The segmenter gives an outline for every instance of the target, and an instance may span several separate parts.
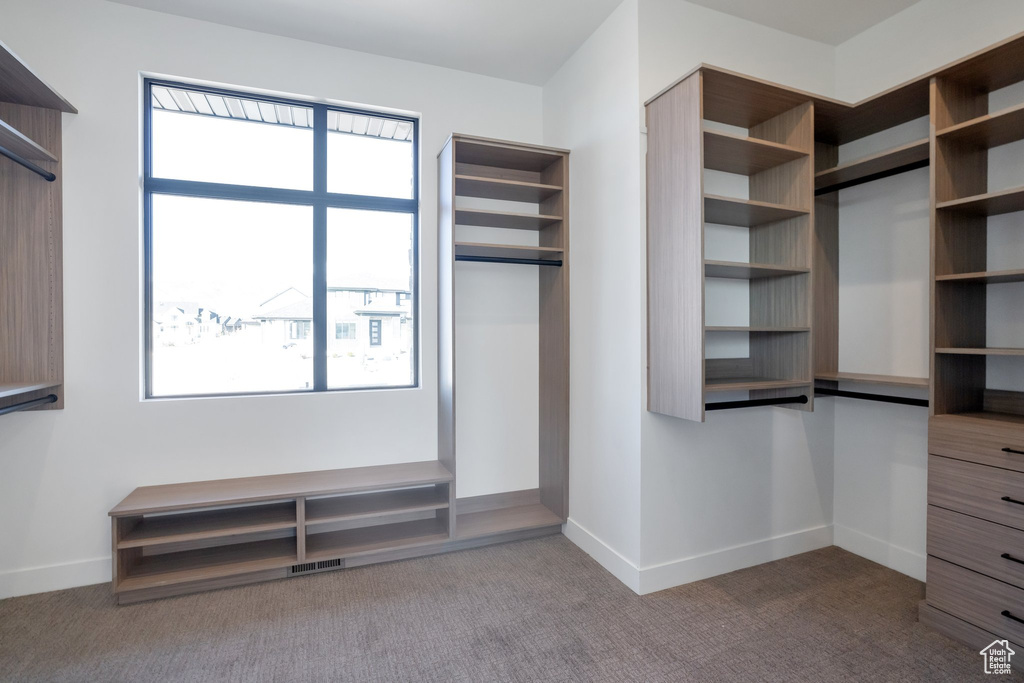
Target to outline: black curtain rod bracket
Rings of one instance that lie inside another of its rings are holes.
[[[454,260],[459,261],[489,263],[497,263],[527,265],[550,266],[562,267],[563,260],[533,259],[483,256],[465,255],[456,255]]]
[[[746,400],[714,402],[705,404],[705,410],[710,411],[741,408],[795,404],[804,404],[808,403],[808,399],[806,395],[795,396]]]
[[[37,165],[4,147],[0,146],[0,155],[4,156],[31,171],[39,175],[47,181],[53,183],[56,179],[56,175],[42,168]]]
[[[58,402],[58,397],[54,394],[50,394],[44,397],[15,404],[4,407],[0,407],[0,415],[4,415],[51,403]]]
[[[833,389],[821,388],[815,388],[816,395],[830,396],[865,400],[921,407],[928,407],[930,402],[926,399],[920,399],[861,392],[856,392]]]

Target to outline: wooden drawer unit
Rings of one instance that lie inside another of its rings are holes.
[[[1002,421],[979,416],[963,415],[941,415],[929,419],[928,453],[987,465],[1024,472],[1024,417],[1017,422],[1005,415]]]
[[[1024,643],[1024,620],[1024,602],[1024,590],[933,557],[929,557],[927,567],[927,602],[933,607],[961,618],[1001,638],[1005,638],[1017,643]]]
[[[929,505],[927,546],[929,554],[939,558],[1014,585],[1024,589],[1024,531],[1015,529]]]
[[[928,469],[928,504],[937,506],[1019,529],[1024,529],[1024,473],[980,465],[930,454]]]

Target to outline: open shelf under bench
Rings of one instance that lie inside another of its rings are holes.
[[[436,460],[379,466],[165,485],[137,488],[111,511],[114,560],[114,591],[121,604],[307,573],[406,558],[559,532],[564,520],[540,502],[539,489],[466,499],[464,513],[457,514],[452,474]]]

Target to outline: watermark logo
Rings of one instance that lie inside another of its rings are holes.
[[[984,658],[984,673],[988,674],[1007,675],[1011,673],[1011,665],[1010,661],[1015,652],[1010,648],[1007,640],[996,640],[979,652]]]

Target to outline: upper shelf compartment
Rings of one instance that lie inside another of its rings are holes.
[[[0,101],[29,106],[57,110],[69,113],[77,113],[76,109],[40,78],[5,45],[0,41]]]
[[[984,115],[956,125],[945,128],[936,133],[937,139],[963,142],[985,148],[995,147],[1024,139],[1024,105],[1017,105],[992,114]]]
[[[56,162],[57,158],[48,151],[2,119],[0,117],[0,146],[28,160]]]
[[[924,167],[929,166],[929,140],[925,138],[860,159],[815,173],[815,194],[820,195]]]
[[[458,149],[457,156],[459,164],[464,164],[539,173],[561,160],[562,154],[540,150],[512,147],[505,143],[478,138],[468,139],[461,136],[457,142]]]
[[[711,223],[749,227],[787,219],[808,214],[807,210],[768,202],[740,199],[708,194],[704,198],[705,221]]]
[[[522,202],[538,203],[562,191],[562,187],[548,184],[498,178],[457,174],[455,178],[456,195],[460,196]]]
[[[778,166],[808,155],[807,153],[792,146],[751,137],[745,137],[713,130],[704,129],[703,133],[704,141],[704,166],[708,169],[743,175],[752,175]]]

